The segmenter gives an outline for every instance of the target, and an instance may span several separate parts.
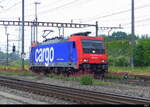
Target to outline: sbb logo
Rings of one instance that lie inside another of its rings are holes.
[[[54,58],[54,48],[52,47],[50,48],[44,48],[36,49],[35,54],[35,61],[38,63],[48,63],[53,62]]]

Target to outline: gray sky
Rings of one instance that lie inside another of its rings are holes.
[[[72,18],[74,23],[84,23],[93,24],[97,21],[99,22],[99,26],[119,26],[120,23],[124,29],[120,30],[114,30],[111,32],[116,31],[123,31],[129,33],[131,33],[131,0],[25,0],[25,20],[34,20],[35,14],[35,7],[34,2],[37,1],[42,3],[38,5],[38,19],[39,21],[60,22],[71,22]],[[150,11],[149,13],[150,5],[150,0],[135,0],[135,33],[138,34],[149,34],[150,36]],[[21,4],[22,0],[0,0],[0,20],[18,20],[18,17],[21,17]],[[1,37],[0,40],[0,46],[1,50],[6,50],[6,41],[5,30],[3,26],[0,26]],[[25,31],[25,47],[26,47],[25,51],[27,52],[29,51],[30,41],[30,28],[26,26]],[[18,27],[8,27],[8,32],[10,35],[10,39],[17,39],[18,37]],[[90,30],[94,33],[95,33],[94,29],[90,28],[86,28],[88,29],[65,29],[65,35],[68,36],[73,33],[81,31],[85,31]],[[39,32],[38,36],[40,42],[42,39],[41,35],[43,34],[43,30],[46,29],[51,29],[55,30],[55,33],[51,34],[53,36],[58,35],[58,29],[50,28],[39,28]],[[106,31],[101,31],[100,29],[99,34],[106,34],[108,33],[107,29]],[[17,43],[18,42],[10,42],[10,46],[14,43],[18,48]],[[11,50],[12,47],[10,47],[10,52]]]

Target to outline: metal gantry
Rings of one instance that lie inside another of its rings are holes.
[[[46,27],[56,27],[71,28],[78,28],[91,27],[91,26],[96,27],[96,25],[92,24],[85,24],[71,23],[67,23],[53,22],[42,22],[28,21],[24,21],[24,26],[31,26]],[[21,26],[22,25],[22,21],[14,21],[0,20],[0,25],[7,26]]]
[[[98,27],[98,30],[110,30],[108,32],[108,36],[110,36],[110,32],[114,29],[123,29],[123,26],[122,28],[120,24],[119,27]]]
[[[65,28],[80,28],[91,27],[95,27],[96,29],[96,36],[98,36],[98,23],[97,21],[95,25],[93,24],[86,24],[72,23],[68,23],[52,22],[42,22],[28,21],[24,21],[24,8],[23,6],[22,13],[22,21],[18,20],[20,21],[12,21],[4,20],[0,20],[0,26],[22,26],[22,50],[21,54],[22,62],[22,69],[24,69],[24,59],[23,57],[25,53],[24,52],[24,27],[26,26],[30,26],[32,31],[32,27],[36,26],[37,28],[37,26],[40,27],[50,27]],[[23,0],[23,4],[21,5],[24,5],[24,0]],[[32,32],[31,35],[32,37]]]

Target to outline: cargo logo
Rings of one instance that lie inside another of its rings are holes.
[[[48,63],[53,62],[54,58],[54,48],[52,47],[50,48],[44,48],[36,49],[35,54],[35,61],[38,63]]]

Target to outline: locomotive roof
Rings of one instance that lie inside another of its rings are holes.
[[[56,38],[52,38],[44,40],[41,44],[40,42],[40,45],[44,45],[57,43],[64,42],[65,42],[69,39],[65,39],[61,37],[54,37]]]
[[[73,34],[70,36],[76,35],[83,36],[87,36],[92,32],[86,31],[88,32],[81,32]]]

